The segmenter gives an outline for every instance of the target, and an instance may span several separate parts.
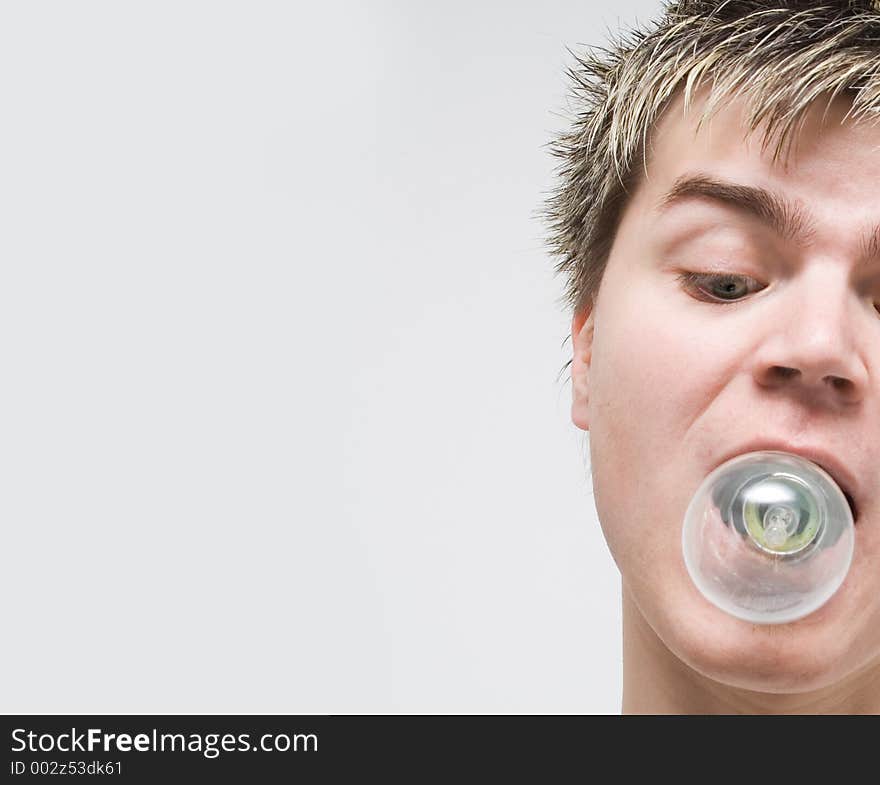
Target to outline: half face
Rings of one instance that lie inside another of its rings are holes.
[[[880,245],[880,127],[840,124],[849,106],[844,100],[811,108],[791,159],[775,165],[760,149],[760,136],[747,137],[741,99],[733,100],[697,132],[699,105],[686,117],[680,96],[655,127],[645,177],[629,198],[594,307],[573,319],[573,422],[588,431],[595,501],[605,536],[622,575],[624,590],[667,649],[700,673],[733,686],[772,692],[799,692],[824,687],[880,661]],[[722,613],[700,595],[686,573],[681,551],[681,526],[689,500],[707,474],[730,457],[769,447],[822,454],[829,460],[818,460],[853,497],[857,511],[855,556],[846,581],[826,605],[801,620],[778,626],[755,626]]]

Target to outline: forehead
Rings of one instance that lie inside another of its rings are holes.
[[[880,222],[880,200],[877,193],[880,180],[880,126],[845,118],[851,104],[848,98],[820,99],[811,105],[796,128],[789,155],[773,161],[775,139],[763,150],[764,126],[750,132],[747,123],[747,100],[741,96],[731,96],[712,117],[699,124],[707,95],[704,91],[697,94],[691,107],[686,111],[682,94],[673,99],[651,131],[645,157],[635,164],[641,170],[635,199],[641,202],[641,211],[656,214],[663,199],[682,178],[697,175],[764,189],[784,197],[786,201],[804,210],[819,230],[818,239],[839,243],[866,224]]]

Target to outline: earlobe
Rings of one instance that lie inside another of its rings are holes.
[[[572,421],[579,428],[585,431],[589,430],[588,404],[589,400],[589,377],[592,358],[592,351],[594,328],[594,312],[592,308],[587,307],[575,314],[572,321],[572,338],[573,354],[571,366],[572,394]]]

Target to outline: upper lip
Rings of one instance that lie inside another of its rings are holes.
[[[811,461],[816,464],[832,477],[847,498],[852,508],[854,521],[857,516],[859,499],[859,490],[856,478],[846,465],[832,452],[819,446],[797,445],[781,440],[768,440],[764,439],[747,443],[730,452],[718,463],[716,467],[739,455],[751,452],[762,451],[779,451],[797,455]]]

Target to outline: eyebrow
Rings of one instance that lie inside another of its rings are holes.
[[[735,183],[702,174],[688,174],[678,178],[671,189],[658,200],[657,209],[661,213],[674,204],[690,198],[705,198],[736,209],[757,218],[772,228],[781,236],[790,240],[799,240],[807,244],[815,233],[815,222],[803,207],[765,188]],[[864,260],[880,258],[880,223],[860,239],[860,249]]]

